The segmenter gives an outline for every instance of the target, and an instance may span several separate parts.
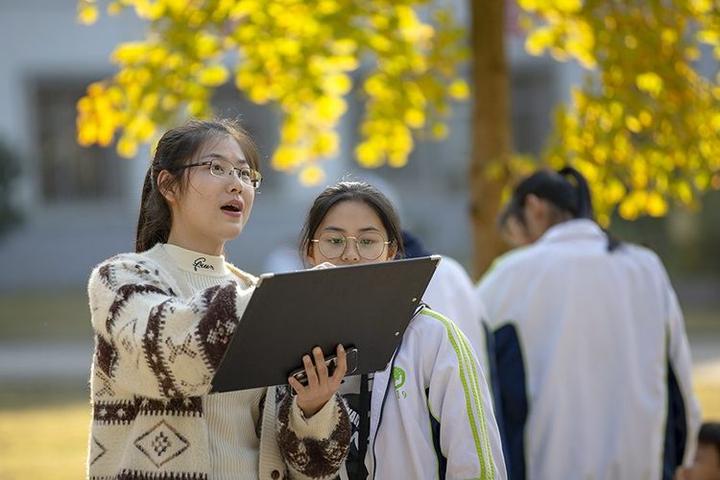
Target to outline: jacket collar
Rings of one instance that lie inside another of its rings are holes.
[[[591,220],[585,219],[573,219],[555,225],[548,229],[540,238],[537,242],[539,244],[571,241],[597,239],[602,240],[605,236],[605,234],[598,224]]]

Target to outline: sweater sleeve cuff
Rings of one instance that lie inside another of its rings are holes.
[[[306,418],[297,403],[297,397],[293,397],[289,422],[290,429],[300,438],[305,438],[324,439],[329,438],[339,423],[338,402],[336,394],[316,413],[309,419]]]

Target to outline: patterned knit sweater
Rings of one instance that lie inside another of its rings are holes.
[[[257,478],[263,480],[292,479],[329,479],[335,477],[346,456],[350,437],[350,426],[344,403],[336,397],[310,419],[305,419],[287,388],[278,387],[219,395],[208,395],[211,381],[252,293],[256,278],[226,263],[221,257],[210,257],[169,245],[160,244],[141,254],[122,254],[105,261],[92,271],[88,288],[95,342],[91,381],[93,415],[89,443],[88,476],[91,480],[182,479]],[[207,274],[211,269],[227,271],[211,279]],[[252,429],[242,425],[252,422]]]

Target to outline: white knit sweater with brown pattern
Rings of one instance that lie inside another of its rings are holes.
[[[216,480],[228,478],[277,479],[329,479],[335,477],[346,455],[350,439],[350,426],[344,403],[336,397],[307,421],[286,388],[272,387],[256,392],[237,392],[225,397],[209,395],[210,383],[251,296],[256,278],[224,262],[224,258],[206,256],[170,245],[159,244],[144,253],[118,255],[97,266],[91,274],[88,290],[95,340],[91,385],[93,415],[89,443],[88,477],[93,480],[161,479],[166,480]]]

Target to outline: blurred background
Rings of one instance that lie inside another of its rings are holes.
[[[133,159],[120,159],[112,148],[81,147],[76,144],[76,103],[90,83],[116,73],[108,57],[118,43],[143,37],[145,25],[134,16],[102,17],[91,28],[77,24],[75,3],[46,0],[0,1],[0,207],[2,211],[0,233],[0,479],[77,478],[83,476],[89,419],[88,380],[92,343],[85,287],[92,266],[115,253],[133,250],[140,190],[150,153],[146,147]],[[471,147],[469,102],[455,104],[449,123],[449,136],[441,142],[418,142],[406,167],[362,170],[352,161],[362,106],[354,91],[348,95],[349,110],[340,122],[341,154],[326,164],[327,184],[348,174],[380,184],[399,205],[403,223],[433,251],[451,256],[470,267],[472,231],[469,224],[468,161]],[[706,419],[720,419],[720,191],[706,194],[700,211],[672,210],[662,219],[641,218],[631,223],[615,218],[611,230],[621,238],[654,248],[667,266],[685,312],[695,368],[695,384]],[[253,273],[265,272],[293,255],[301,223],[312,199],[322,187],[302,186],[296,177],[264,168],[265,179],[245,233],[227,248],[227,259]],[[579,66],[525,54],[523,33],[509,27],[506,34],[511,80],[513,147],[516,152],[539,154],[550,131],[554,105],[569,98],[570,88],[581,80]],[[254,105],[231,86],[218,88],[211,102],[219,116],[240,116],[267,160],[278,144],[278,115],[271,107]],[[458,8],[460,21],[468,22],[467,13]]]

